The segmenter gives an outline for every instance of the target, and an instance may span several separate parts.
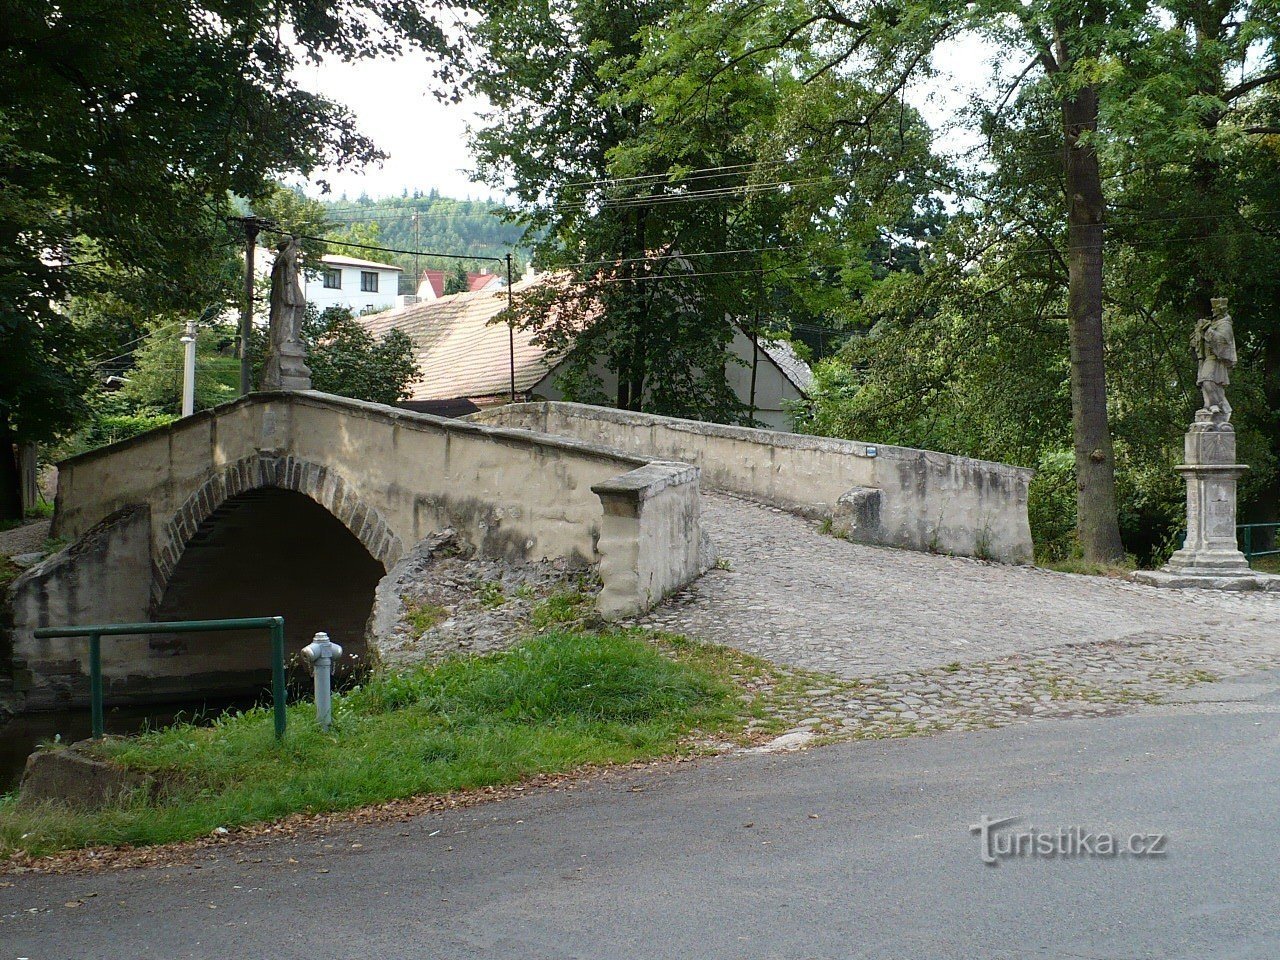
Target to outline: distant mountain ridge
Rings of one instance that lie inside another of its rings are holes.
[[[475,258],[488,257],[500,258],[513,251],[524,230],[517,225],[504,223],[497,213],[502,208],[489,200],[459,200],[441,196],[436,190],[407,192],[399,196],[374,199],[365,196],[322,201],[331,222],[330,234],[361,243],[407,251],[420,250],[426,254],[416,258],[410,253],[389,253],[333,246],[331,251],[392,263],[404,269],[401,293],[412,292],[416,287],[417,271],[440,268],[451,273],[459,261],[450,257],[430,256],[435,253]],[[496,272],[504,268],[490,260],[468,259],[461,262],[470,270],[490,269]],[[524,269],[522,258],[516,269]]]

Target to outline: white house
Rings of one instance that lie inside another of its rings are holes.
[[[406,300],[398,293],[402,268],[389,264],[338,255],[327,255],[322,258],[318,267],[310,262],[304,262],[304,293],[308,304],[314,304],[319,311],[336,306],[347,307],[358,317],[361,313],[383,311],[404,306]],[[270,276],[276,251],[259,246],[255,252],[254,271],[265,283]]]
[[[403,268],[388,264],[339,255],[325,255],[317,272],[307,271],[305,294],[307,301],[321,311],[334,306],[348,307],[354,314],[387,310],[403,304],[399,297],[399,279]]]

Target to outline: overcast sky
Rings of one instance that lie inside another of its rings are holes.
[[[444,195],[458,198],[494,196],[485,186],[470,182],[464,171],[473,164],[466,143],[466,124],[474,120],[480,105],[473,101],[450,105],[438,101],[431,88],[431,74],[422,58],[407,57],[396,60],[375,60],[355,64],[338,62],[299,70],[299,83],[349,106],[363,131],[389,156],[382,164],[348,172],[322,171],[314,178],[329,180],[335,197],[399,195],[403,189],[437,189]]]
[[[452,104],[440,103],[432,93],[430,72],[420,56],[391,60],[378,60],[353,64],[337,63],[300,69],[298,77],[301,84],[347,105],[357,117],[361,130],[390,156],[382,165],[346,172],[323,171],[316,178],[329,180],[335,197],[399,195],[403,189],[438,189],[443,195],[459,198],[498,197],[496,192],[469,180],[465,172],[473,164],[467,146],[466,125],[475,121],[481,105],[474,101]],[[935,81],[917,84],[909,90],[909,99],[937,126],[976,84],[985,83],[989,75],[984,48],[975,42],[966,42],[939,52],[936,61],[943,74]],[[320,194],[314,183],[308,192]]]

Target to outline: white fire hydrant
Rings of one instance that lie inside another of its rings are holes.
[[[341,657],[343,650],[341,646],[330,641],[327,633],[319,632],[314,635],[313,642],[303,648],[303,653],[307,658],[313,672],[317,720],[322,730],[327,732],[330,728],[332,716],[331,701],[331,681],[333,661]]]

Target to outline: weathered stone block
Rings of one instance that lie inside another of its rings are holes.
[[[590,488],[600,497],[604,515],[598,544],[602,590],[598,603],[601,615],[608,619],[619,619],[644,612],[697,577],[705,568],[703,562],[711,553],[703,548],[698,489],[699,469],[682,463],[656,462]]]
[[[879,543],[882,537],[881,524],[881,490],[856,486],[840,496],[830,515],[833,532],[859,542]]]
[[[100,807],[137,790],[150,790],[152,780],[144,775],[91,755],[76,745],[38,750],[28,757],[19,789],[19,804],[30,805],[47,802],[62,802],[74,807],[91,808]]]

